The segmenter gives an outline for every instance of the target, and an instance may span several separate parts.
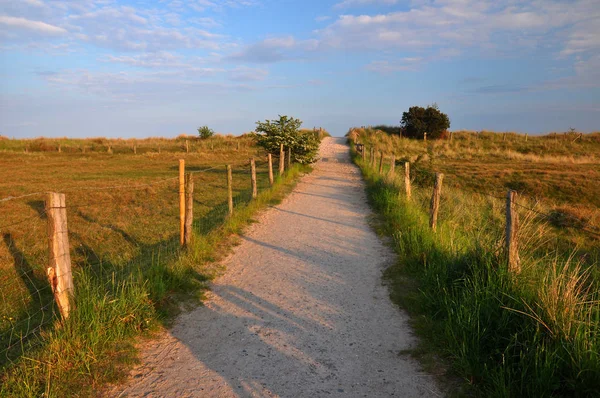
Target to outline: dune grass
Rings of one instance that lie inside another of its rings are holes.
[[[411,313],[415,328],[423,339],[415,353],[422,359],[441,357],[448,377],[463,380],[457,384],[450,383],[453,394],[498,397],[597,396],[600,392],[600,261],[598,236],[579,237],[586,245],[584,251],[564,235],[580,234],[568,226],[556,226],[534,212],[521,208],[520,253],[523,270],[519,275],[508,274],[504,252],[504,202],[487,194],[492,188],[481,194],[466,190],[460,184],[444,183],[438,229],[435,234],[428,226],[428,210],[432,184],[430,178],[420,178],[429,170],[414,168],[412,201],[406,199],[401,178],[383,175],[355,156],[355,160],[363,172],[370,201],[380,218],[376,226],[380,233],[391,236],[393,249],[399,254],[398,263],[386,270],[393,300]],[[520,197],[520,203],[541,212],[551,211],[553,201]],[[414,154],[395,147],[399,167]],[[405,142],[404,147],[416,151],[429,148],[425,143]],[[371,143],[379,142],[375,135],[358,139],[371,139]],[[435,148],[445,143],[433,143]]]
[[[138,336],[151,334],[170,321],[185,302],[196,303],[208,286],[208,282],[223,270],[215,262],[224,256],[236,241],[236,236],[259,210],[282,199],[307,167],[295,165],[270,189],[264,154],[245,138],[241,138],[240,150],[235,142],[219,147],[187,153],[164,150],[133,153],[107,152],[37,152],[5,151],[0,162],[3,178],[0,184],[0,198],[13,197],[39,192],[33,195],[0,203],[0,230],[4,240],[0,245],[0,276],[2,291],[0,332],[2,347],[10,347],[0,356],[0,396],[44,396],[53,397],[94,395],[103,383],[119,381],[136,357],[135,341]],[[50,190],[66,193],[70,240],[75,287],[75,310],[66,322],[60,323],[44,273],[47,256],[43,202],[45,192]],[[186,249],[180,249],[178,242],[178,215],[177,170],[179,158],[186,158],[187,172],[195,172],[194,215],[193,243]],[[227,216],[225,164],[233,164],[234,216]],[[259,197],[252,201],[248,160],[251,156],[258,160]]]

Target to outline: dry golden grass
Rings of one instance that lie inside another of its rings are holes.
[[[60,140],[62,152],[33,151],[23,152],[15,147],[48,148],[54,140],[4,141],[11,149],[6,149],[0,158],[0,281],[2,288],[0,300],[0,341],[4,344],[16,328],[14,322],[21,322],[16,329],[29,334],[39,323],[52,319],[39,312],[52,300],[45,274],[47,259],[46,216],[44,210],[45,192],[66,193],[71,255],[75,269],[101,266],[123,267],[130,263],[150,264],[159,252],[171,251],[177,246],[179,226],[178,199],[178,159],[185,159],[188,172],[196,172],[194,200],[195,221],[201,234],[207,233],[222,223],[226,217],[226,164],[234,164],[233,182],[235,203],[248,202],[250,189],[249,157],[257,158],[259,190],[268,188],[266,156],[249,138],[216,137],[202,142],[194,141],[188,154],[178,139],[110,140],[99,138],[84,140]],[[95,149],[84,152],[76,150],[79,144]],[[137,154],[133,154],[131,143],[138,145]],[[105,149],[112,145],[112,154]]]

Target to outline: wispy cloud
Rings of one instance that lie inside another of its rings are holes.
[[[399,0],[345,0],[337,3],[332,7],[335,9],[341,9],[346,8],[366,6],[376,4],[386,5],[390,6],[399,3]]]
[[[25,18],[8,16],[0,16],[0,25],[2,25],[6,28],[14,28],[13,32],[15,32],[15,34],[17,30],[25,30],[30,32],[34,32],[39,34],[56,35],[62,35],[67,33],[67,30],[61,27],[49,24],[44,22],[31,20]]]

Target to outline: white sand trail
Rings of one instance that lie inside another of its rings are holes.
[[[321,146],[321,160],[310,175],[306,175],[283,203],[264,212],[242,238],[242,243],[226,261],[227,272],[215,282],[206,305],[180,316],[171,330],[142,350],[142,364],[132,372],[127,383],[108,392],[108,396],[154,397],[433,397],[442,395],[431,377],[421,372],[415,362],[400,352],[413,346],[415,342],[407,323],[407,316],[390,302],[387,289],[382,283],[381,272],[395,258],[391,250],[383,245],[367,223],[368,207],[359,170],[351,164],[345,139],[327,138]]]

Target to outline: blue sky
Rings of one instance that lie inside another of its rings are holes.
[[[137,0],[0,0],[0,133],[11,137],[70,136],[142,137],[193,134],[198,126],[207,125],[220,132],[238,134],[252,130],[257,120],[272,119],[281,113],[302,119],[305,127],[322,126],[339,136],[353,126],[383,123],[398,124],[403,112],[413,105],[436,104],[451,117],[451,129],[506,130],[536,133],[567,130],[570,126],[582,131],[600,131],[600,0],[303,0]]]

